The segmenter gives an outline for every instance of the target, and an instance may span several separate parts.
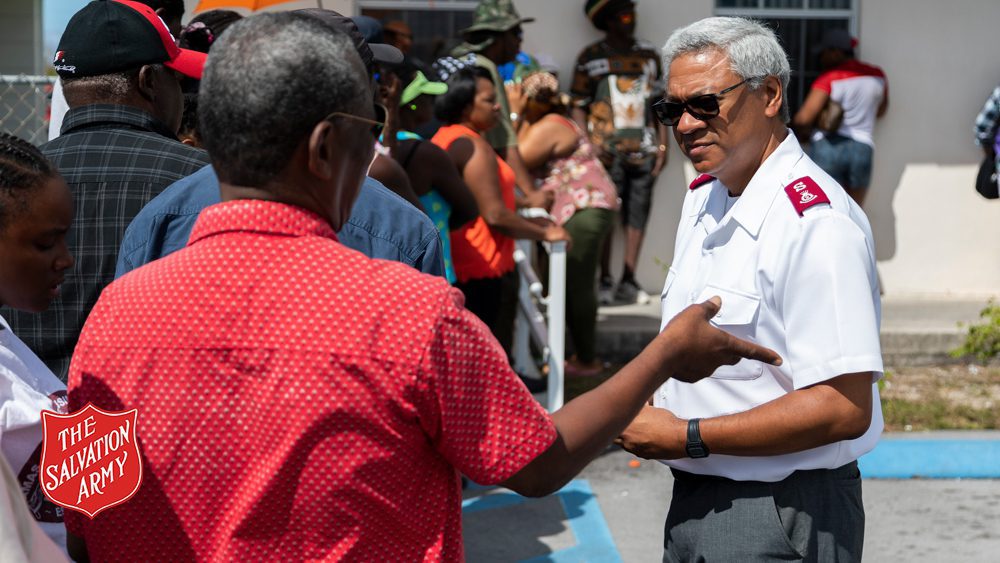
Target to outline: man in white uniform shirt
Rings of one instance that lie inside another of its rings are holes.
[[[672,126],[679,146],[702,175],[692,184],[684,202],[673,259],[662,294],[663,323],[706,296],[721,295],[723,307],[712,322],[735,335],[775,349],[785,360],[779,367],[746,360],[716,370],[711,377],[694,384],[667,382],[618,440],[626,449],[642,457],[664,460],[675,476],[673,499],[666,522],[664,561],[859,561],[865,525],[857,458],[875,446],[883,426],[876,385],[883,371],[879,339],[880,306],[871,229],[862,211],[836,182],[809,159],[786,126],[788,111],[785,95],[791,69],[774,33],[757,22],[736,18],[708,18],[674,32],[664,47],[665,68],[669,68],[666,99],[653,106],[660,121]]]

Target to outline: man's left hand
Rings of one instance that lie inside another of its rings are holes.
[[[686,443],[687,422],[677,417],[668,410],[647,405],[639,413],[630,424],[615,441],[627,451],[638,457],[646,459],[675,459],[686,457],[685,447]]]
[[[651,174],[654,178],[659,176],[663,169],[666,165],[667,161],[667,151],[658,151],[655,160],[653,170],[652,168]]]

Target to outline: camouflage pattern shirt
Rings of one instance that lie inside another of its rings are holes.
[[[618,51],[602,40],[585,48],[577,59],[571,91],[577,105],[588,112],[588,127],[592,142],[612,154],[618,154],[630,159],[644,159],[657,152],[659,142],[650,105],[663,96],[663,74],[659,49],[647,42],[637,39],[628,51]]]

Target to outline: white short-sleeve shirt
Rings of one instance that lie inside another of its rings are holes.
[[[0,451],[12,469],[31,513],[45,532],[61,549],[65,550],[66,534],[63,522],[63,509],[47,499],[40,488],[39,468],[43,434],[41,411],[46,410],[65,413],[67,405],[66,387],[11,330],[4,318],[0,317]]]
[[[779,481],[798,469],[836,468],[858,458],[875,446],[884,426],[876,384],[883,371],[879,335],[881,310],[872,234],[866,216],[841,187],[806,156],[791,132],[761,166],[741,196],[733,201],[723,183],[714,179],[687,192],[677,233],[674,256],[661,297],[662,327],[684,308],[718,294],[723,305],[712,323],[736,336],[772,348],[783,357],[783,364],[777,367],[750,360],[719,368],[712,376],[694,384],[668,380],[654,396],[654,406],[667,409],[682,419],[715,417],[746,411],[796,390],[848,373],[874,371],[872,420],[869,430],[861,437],[791,454],[760,457],[732,456],[713,454],[706,458],[664,461],[667,465],[693,473],[726,477],[738,480]]]

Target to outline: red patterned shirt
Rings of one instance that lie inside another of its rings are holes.
[[[461,306],[461,295],[444,281],[400,264],[368,258],[339,244],[331,227],[318,216],[300,208],[272,202],[241,200],[210,206],[200,215],[187,248],[132,272],[106,288],[84,328],[70,371],[71,410],[90,402],[109,410],[138,408],[137,434],[143,455],[144,480],[136,497],[91,519],[67,510],[68,529],[86,540],[92,560],[329,560],[384,561],[462,560],[459,470],[479,483],[497,483],[508,478],[549,447],[557,435],[551,420],[511,372],[504,353],[485,326]]]

